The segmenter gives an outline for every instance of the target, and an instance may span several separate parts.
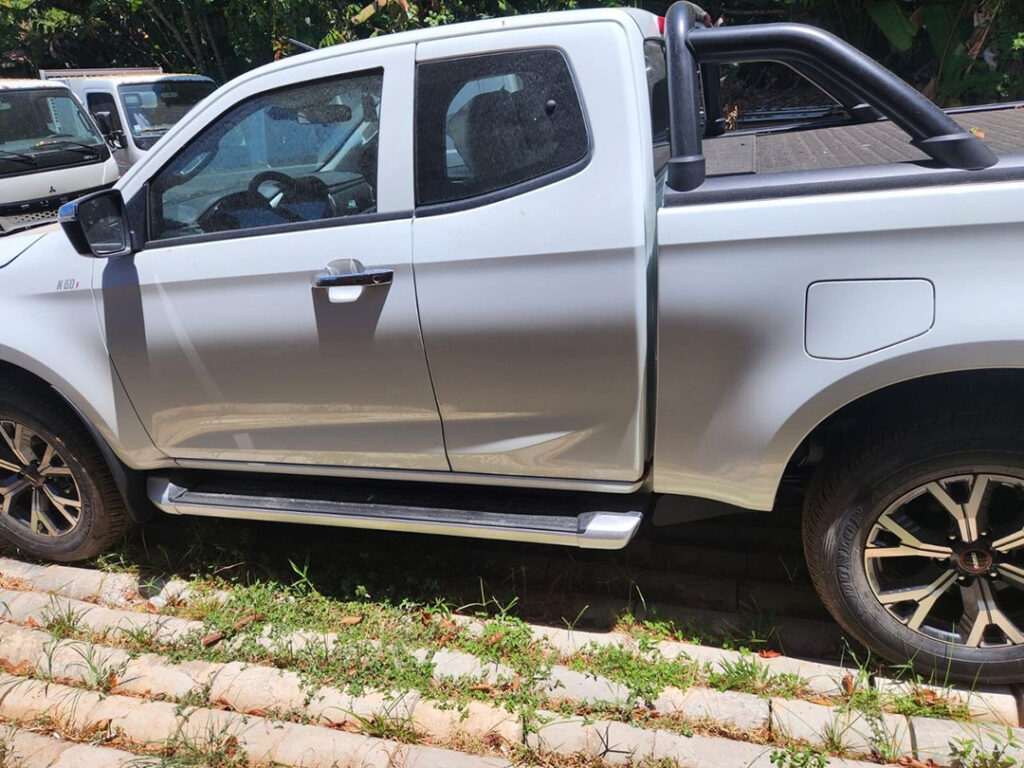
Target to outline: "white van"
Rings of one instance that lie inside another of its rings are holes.
[[[81,195],[108,187],[120,177],[117,165],[100,131],[66,85],[38,80],[0,79],[0,234],[55,220],[59,205]]]
[[[206,76],[166,73],[157,68],[40,70],[42,79],[59,81],[68,85],[93,116],[114,148],[114,156],[122,173],[142,157],[168,129],[196,104],[216,89],[215,82]]]

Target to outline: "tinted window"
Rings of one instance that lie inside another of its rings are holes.
[[[148,149],[195,105],[215,90],[216,86],[212,82],[180,80],[166,80],[154,83],[123,85],[119,86],[119,91],[130,130],[139,148]]]
[[[94,116],[98,113],[103,112],[109,113],[112,127],[116,130],[122,130],[120,118],[112,94],[104,92],[87,93],[87,106],[90,113]]]
[[[565,56],[557,50],[535,50],[477,56],[422,64],[418,66],[416,104],[416,171],[417,203],[421,205],[459,200],[505,188],[571,165],[588,154],[589,141],[582,109]]]
[[[82,107],[67,89],[32,89],[22,90],[0,90],[0,175],[17,174],[63,165],[97,161],[109,157],[104,141]]]
[[[211,124],[154,178],[151,191],[151,237],[155,239],[239,230],[326,219],[376,211],[378,113],[383,75],[378,71],[297,86],[266,93],[234,107]]]

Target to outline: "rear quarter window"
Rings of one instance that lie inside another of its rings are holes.
[[[464,200],[542,178],[576,163],[589,154],[589,138],[585,118],[569,66],[562,52],[550,48],[483,55],[419,64],[417,71],[416,112],[416,196],[418,206]]]

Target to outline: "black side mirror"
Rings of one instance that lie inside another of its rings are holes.
[[[112,189],[91,194],[62,205],[59,210],[58,219],[65,233],[78,254],[100,258],[114,258],[126,256],[132,253],[130,232],[122,196],[119,190]]]
[[[105,140],[114,148],[123,148],[125,145],[123,132],[115,128],[112,116],[109,111],[96,111],[93,115]]]

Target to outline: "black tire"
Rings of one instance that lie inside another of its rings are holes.
[[[1013,631],[1018,624],[1024,629],[1024,584],[1005,577],[1007,569],[1024,567],[1024,549],[1005,543],[1006,534],[1024,524],[1024,420],[1002,415],[966,415],[879,431],[823,463],[809,487],[805,502],[803,529],[804,550],[814,585],[828,610],[854,639],[895,664],[911,663],[917,672],[934,680],[1003,684],[1024,681],[1024,631]],[[978,596],[998,603],[998,622],[973,620],[970,606],[982,604]],[[895,591],[930,588],[928,597],[896,601]],[[983,512],[974,529],[967,520],[974,497]],[[963,510],[959,523],[951,509]],[[943,543],[950,554],[938,553]],[[947,517],[945,535],[940,530]]]
[[[12,495],[10,503],[6,502],[7,494],[0,491],[0,536],[32,556],[48,561],[73,562],[96,556],[121,538],[129,523],[129,516],[116,484],[92,438],[69,407],[51,395],[41,396],[10,385],[0,385],[0,485],[9,489],[12,482],[33,483]],[[38,473],[15,473],[8,465],[21,462],[24,456],[36,459]],[[16,454],[9,441],[19,424],[23,430],[20,434],[28,447]],[[54,498],[78,501],[78,506],[63,505],[66,515],[62,516],[47,495],[47,490]],[[33,519],[30,497],[38,492],[42,509]],[[45,454],[47,445],[53,448],[46,468],[38,460]],[[45,513],[47,525],[37,521],[34,530],[30,523]],[[74,517],[74,524],[67,518],[67,513]],[[48,532],[48,525],[57,533]]]

